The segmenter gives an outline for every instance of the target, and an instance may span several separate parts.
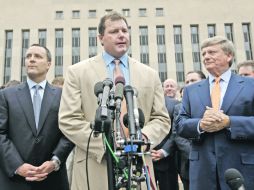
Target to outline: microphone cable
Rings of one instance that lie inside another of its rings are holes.
[[[93,128],[89,136],[88,141],[86,155],[86,172],[87,182],[87,186],[88,190],[90,190],[89,178],[88,173],[88,154],[91,138],[92,133],[93,135],[94,130]]]

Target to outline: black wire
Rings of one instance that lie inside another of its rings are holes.
[[[88,141],[86,155],[86,172],[87,182],[87,186],[88,190],[90,190],[89,178],[88,173],[88,154],[90,142],[92,133],[93,133],[94,129],[93,128],[89,136]]]

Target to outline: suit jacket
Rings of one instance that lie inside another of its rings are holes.
[[[172,170],[172,172],[175,172],[175,161],[174,156],[175,148],[175,144],[176,143],[172,142],[169,153],[170,152],[172,152],[170,155],[158,161],[154,162],[154,168],[159,171],[163,171]],[[173,118],[174,109],[175,105],[179,104],[179,101],[173,98],[166,96],[165,98],[165,102],[168,113],[172,123],[174,116]],[[168,140],[170,137],[172,133],[172,128],[173,130],[172,126],[168,134],[160,143],[160,144],[155,147],[156,151],[157,150],[161,149]]]
[[[95,118],[95,112],[98,107],[97,100],[93,90],[96,83],[103,80],[108,77],[106,67],[101,54],[76,64],[69,67],[64,84],[59,114],[60,128],[65,135],[73,141],[76,145],[74,160],[73,175],[72,188],[76,190],[78,189],[82,190],[87,188],[85,168],[85,162],[88,139],[91,132],[90,124]],[[134,87],[138,90],[138,99],[137,97],[138,106],[143,110],[145,118],[145,125],[142,130],[154,144],[152,148],[160,142],[166,135],[169,129],[169,119],[165,107],[162,86],[156,71],[145,65],[129,57],[130,85]],[[88,163],[89,178],[91,190],[102,189],[106,189],[107,185],[107,177],[106,162],[103,158],[105,151],[102,140],[101,135],[96,138],[91,138],[90,146],[88,154]],[[100,183],[94,179],[98,178],[100,175]]]
[[[52,189],[65,190],[69,189],[65,165],[64,163],[73,145],[70,141],[65,138],[58,127],[58,112],[61,94],[61,90],[52,86],[47,83],[42,101],[38,130],[36,128],[30,91],[27,83],[26,82],[15,87],[11,87],[0,91],[0,179],[1,189],[7,190],[11,190],[15,189],[24,190],[34,189],[38,190]],[[42,182],[28,182],[22,177],[14,174],[17,168],[24,163],[28,163],[37,166],[41,165],[44,162],[51,159],[53,155],[56,155],[62,163],[59,171],[53,172]]]
[[[240,171],[245,179],[245,189],[253,189],[254,185],[254,87],[254,81],[252,78],[242,77],[232,74],[222,103],[221,110],[230,117],[230,128],[216,132],[199,134],[197,130],[198,124],[204,113],[207,106],[211,106],[209,87],[209,83],[208,79],[186,87],[184,91],[183,102],[183,106],[177,121],[177,129],[181,136],[188,138],[193,140],[189,158],[190,160],[190,190],[202,190],[208,187],[211,190],[216,190],[216,184],[220,183],[222,190],[230,190],[224,179],[224,173],[229,168],[235,168]],[[216,170],[218,175],[218,182],[216,179]]]

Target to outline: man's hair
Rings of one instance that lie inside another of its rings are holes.
[[[33,44],[29,47],[31,47],[35,46],[44,48],[46,52],[47,58],[48,61],[51,62],[52,58],[51,54],[48,48],[42,45],[38,44]]]
[[[251,66],[252,67],[252,71],[254,71],[254,60],[248,60],[238,63],[237,68],[239,72],[239,70],[240,68],[246,66]]]
[[[191,71],[187,72],[186,76],[189,74],[194,73],[198,74],[201,79],[206,79],[206,77],[204,73],[202,71],[198,70],[199,71]]]
[[[124,21],[128,27],[128,24],[126,18],[119,13],[114,11],[113,11],[111,12],[110,12],[101,18],[100,21],[98,28],[98,31],[100,35],[103,35],[105,30],[105,24],[106,20],[116,21],[119,20],[124,20]]]
[[[52,85],[61,85],[61,87],[64,83],[64,78],[60,76],[56,77],[52,80]]]
[[[21,82],[17,80],[11,80],[4,85],[5,88],[15,86],[21,84]]]
[[[226,38],[222,36],[215,36],[210,38],[209,38],[205,40],[201,43],[201,51],[204,48],[215,45],[220,45],[222,50],[227,54],[231,54],[232,55],[232,59],[229,63],[230,68],[232,64],[234,59],[235,53],[235,49],[233,44],[232,41],[231,41]]]

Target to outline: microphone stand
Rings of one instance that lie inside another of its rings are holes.
[[[108,189],[116,190],[115,189],[115,179],[113,163],[113,158],[111,154],[110,150],[108,146],[106,146],[106,152],[107,166],[108,182]],[[109,146],[112,146],[113,148],[114,144],[112,134],[113,121],[112,123],[111,121],[111,126],[106,128],[105,131],[105,136],[109,144]],[[113,113],[111,114],[113,115]],[[115,116],[111,116],[113,117]]]

